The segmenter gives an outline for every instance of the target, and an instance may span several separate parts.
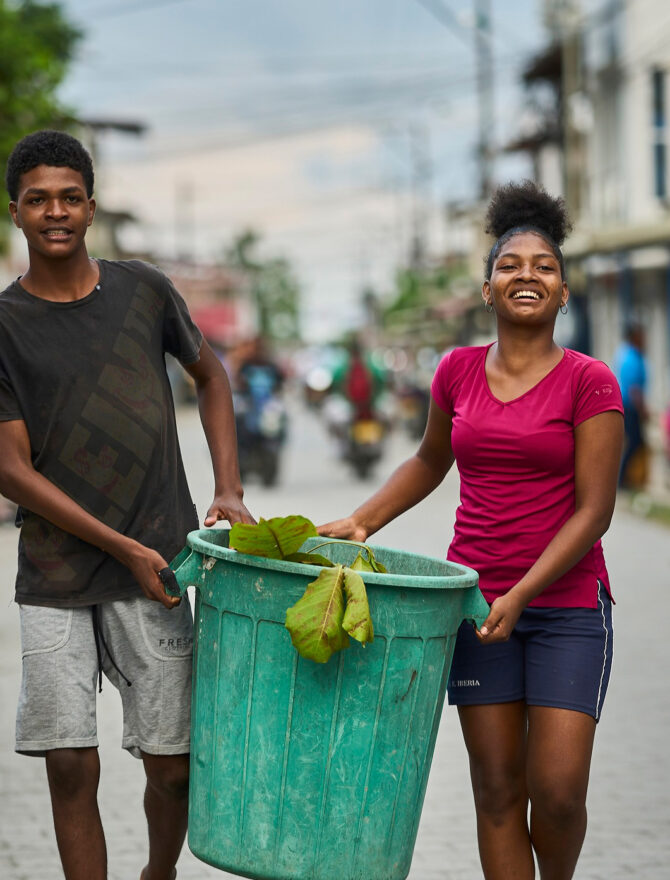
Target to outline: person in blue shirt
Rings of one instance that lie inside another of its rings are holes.
[[[616,355],[615,372],[620,385],[624,408],[624,424],[626,441],[619,474],[619,485],[623,487],[630,485],[628,470],[630,464],[636,454],[644,445],[644,424],[648,416],[646,404],[647,370],[645,355],[645,336],[643,328],[637,324],[631,324],[626,329],[623,342]]]

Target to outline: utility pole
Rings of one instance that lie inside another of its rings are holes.
[[[418,122],[411,124],[409,129],[412,176],[412,210],[410,256],[410,266],[416,270],[422,268],[426,258],[431,192],[432,166],[430,155],[429,134],[426,124]]]
[[[182,179],[175,181],[174,221],[174,228],[175,242],[174,253],[177,260],[196,263],[195,205],[195,196],[193,180]]]
[[[474,31],[474,40],[478,101],[478,135],[477,154],[479,174],[479,193],[482,200],[487,200],[492,188],[492,169],[495,138],[493,104],[493,69],[491,23],[491,0],[474,0],[474,26],[463,24],[455,13],[441,0],[416,0],[444,26],[470,45],[471,36],[470,31]]]
[[[463,40],[471,41],[470,29],[474,31],[474,40],[478,103],[478,133],[477,154],[479,174],[479,194],[482,200],[487,200],[492,188],[492,169],[495,138],[493,104],[493,71],[491,25],[491,0],[474,0],[474,26],[463,24],[450,8],[440,0],[416,0],[442,24]]]
[[[563,0],[561,11],[561,58],[562,80],[561,86],[562,98],[561,104],[563,137],[565,197],[566,206],[571,217],[576,221],[581,214],[582,204],[583,149],[583,137],[576,120],[577,106],[583,91],[582,36],[580,21],[580,0]]]
[[[493,94],[493,72],[491,26],[491,0],[474,0],[475,24],[474,30],[478,104],[478,144],[477,148],[479,177],[479,194],[482,201],[486,201],[491,193],[493,176],[492,170],[495,132],[494,125]]]

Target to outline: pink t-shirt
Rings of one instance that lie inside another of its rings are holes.
[[[613,374],[604,363],[567,348],[562,359],[538,384],[516,399],[502,403],[491,393],[485,373],[485,360],[489,346],[458,348],[443,356],[432,382],[432,396],[439,407],[452,416],[452,445],[461,480],[461,502],[456,512],[455,533],[446,558],[478,570],[481,590],[489,602],[508,591],[529,570],[564,523],[574,512],[574,426],[597,414],[610,410],[623,412],[620,390]],[[545,590],[529,604],[539,607],[596,607],[597,579],[610,587],[601,544],[599,540],[574,567]]]

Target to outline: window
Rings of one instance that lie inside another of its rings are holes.
[[[654,195],[660,199],[665,199],[667,195],[667,122],[666,99],[666,71],[659,69],[654,69],[651,74],[652,108]]]

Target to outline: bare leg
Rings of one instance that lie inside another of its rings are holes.
[[[107,859],[105,841],[97,801],[97,793],[100,771],[99,756],[96,748],[50,750],[46,754],[46,768],[50,791],[56,838],[66,880],[107,880]]]
[[[471,777],[475,801],[480,858],[486,880],[532,880],[535,872],[527,819],[528,797],[526,786],[526,707],[523,701],[491,705],[459,707],[460,720],[470,760]]]
[[[587,822],[586,799],[593,743],[596,725],[594,719],[586,714],[576,711],[546,707],[530,706],[528,710],[529,721],[528,738],[528,786],[531,804],[531,838],[537,857],[542,880],[570,880],[573,876],[585,835]]]
[[[142,871],[141,880],[172,880],[176,875],[176,864],[183,845],[187,827],[188,799],[189,755],[158,756],[142,753],[147,779],[144,805],[148,823],[149,843],[149,862]]]

